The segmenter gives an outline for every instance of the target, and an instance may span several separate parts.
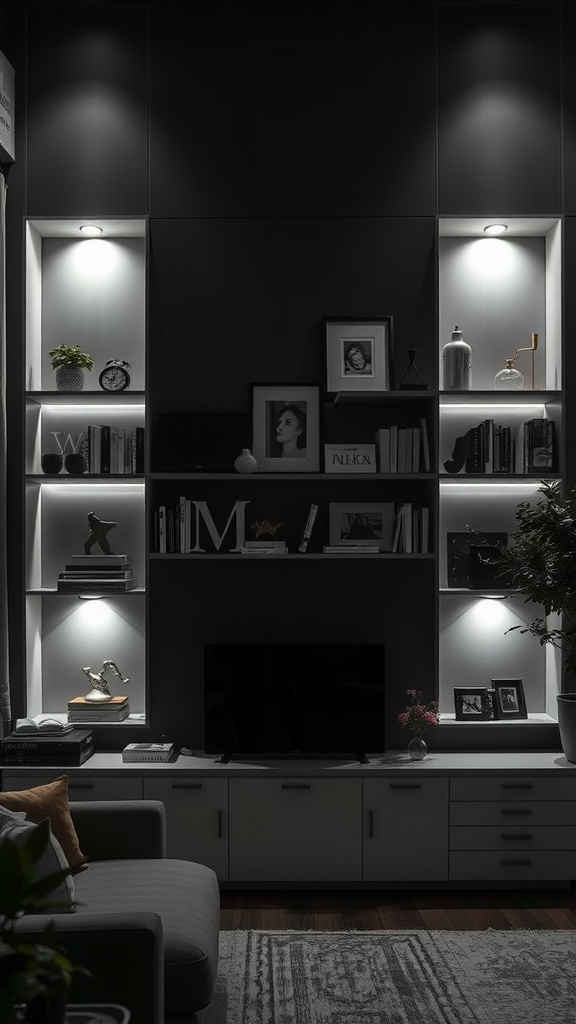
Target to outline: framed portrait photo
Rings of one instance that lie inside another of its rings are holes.
[[[487,687],[454,687],[455,717],[457,721],[489,721],[494,719],[494,712],[491,694]]]
[[[490,681],[494,690],[495,708],[496,717],[502,721],[528,718],[522,679],[494,679]]]
[[[257,461],[257,472],[319,472],[320,463],[319,412],[319,387],[315,385],[258,385],[252,385],[253,440],[252,451]]]
[[[392,390],[393,362],[393,317],[387,316],[370,318],[325,317],[326,343],[326,389],[328,393],[347,392],[379,392]]]
[[[395,503],[329,503],[329,537],[331,546],[367,546],[377,544],[380,551],[392,551],[395,516]]]

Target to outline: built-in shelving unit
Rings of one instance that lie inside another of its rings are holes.
[[[93,473],[85,460],[86,471],[79,474],[42,472],[42,454],[86,450],[86,431],[91,424],[125,428],[126,438],[146,424],[146,309],[147,223],[145,219],[97,219],[98,237],[84,237],[79,228],[88,221],[76,218],[52,219],[35,218],[25,221],[26,275],[25,411],[26,639],[27,715],[49,714],[66,719],[67,701],[88,691],[82,668],[89,665],[97,673],[106,659],[112,659],[129,679],[130,724],[145,724],[147,716],[146,663],[146,587],[145,472]],[[112,552],[128,555],[138,587],[127,592],[72,594],[57,591],[58,575],[72,555],[82,554],[89,532],[88,512],[115,524],[108,536]],[[77,345],[95,360],[82,391],[57,391],[48,350],[61,344]],[[99,389],[98,376],[109,359],[125,359],[130,365],[131,386],[125,391],[110,393]]]
[[[532,637],[509,629],[543,614],[543,609],[526,603],[522,595],[496,585],[483,591],[449,584],[447,537],[451,532],[510,533],[517,529],[515,515],[519,502],[537,502],[542,479],[562,479],[564,466],[562,339],[562,224],[559,218],[513,218],[499,217],[439,219],[439,398],[438,409],[439,470],[438,483],[439,519],[438,570],[439,598],[439,697],[443,723],[454,720],[453,687],[465,685],[489,687],[492,678],[522,678],[526,696],[529,720],[514,723],[520,730],[533,723],[551,723],[557,720],[556,697],[561,685],[561,663],[556,651]],[[451,460],[456,438],[484,420],[510,425],[512,438],[518,438],[518,426],[531,418],[552,419],[555,431],[555,460],[552,469],[537,473],[521,473],[517,462],[508,473],[447,472],[445,462]],[[472,390],[443,391],[442,349],[457,324],[472,350]],[[534,388],[531,376],[531,356],[523,353],[513,365],[525,375],[524,389],[517,391],[495,390],[493,378],[518,349],[530,346],[532,333],[538,333],[538,345],[534,357]],[[508,230],[500,237],[487,237],[483,229],[495,221],[507,223]],[[480,723],[490,729],[502,723]]]

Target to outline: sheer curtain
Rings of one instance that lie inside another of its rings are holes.
[[[8,655],[8,598],[7,575],[7,507],[6,466],[7,441],[6,406],[6,327],[5,288],[6,284],[5,261],[6,246],[5,241],[6,183],[3,172],[0,168],[0,737],[3,732],[2,723],[8,722],[11,718]]]

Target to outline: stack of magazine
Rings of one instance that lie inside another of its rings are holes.
[[[127,555],[123,554],[96,555],[84,554],[69,556],[69,561],[59,575],[57,583],[57,591],[63,593],[106,593],[125,592],[136,588],[137,580],[133,576],[130,562]]]
[[[246,541],[241,549],[241,555],[279,555],[286,554],[288,549],[285,541],[280,541],[270,540],[268,541]]]

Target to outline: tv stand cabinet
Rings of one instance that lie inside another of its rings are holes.
[[[404,752],[389,753],[366,764],[302,761],[229,764],[209,756],[181,756],[170,764],[123,763],[119,753],[96,754],[78,768],[3,766],[3,790],[29,788],[65,773],[69,776],[70,799],[160,799],[166,805],[168,856],[201,861],[214,867],[224,888],[471,888],[508,887],[569,888],[576,879],[576,768],[559,751],[522,753],[430,753],[423,762],[410,762]]]

